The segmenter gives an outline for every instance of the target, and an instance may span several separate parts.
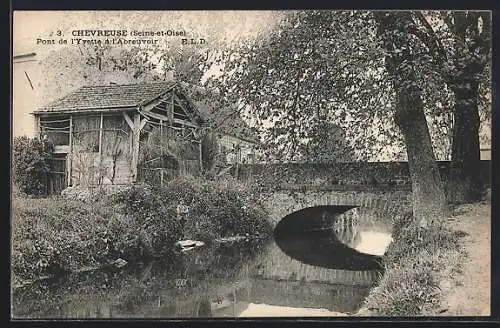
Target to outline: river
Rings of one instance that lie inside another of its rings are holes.
[[[209,244],[163,261],[136,265],[122,269],[75,274],[44,281],[15,290],[12,297],[12,313],[14,318],[52,318],[56,319],[115,318],[176,318],[209,317],[265,317],[288,316],[300,317],[319,316],[345,316],[356,312],[382,272],[380,260],[390,242],[390,224],[380,224],[380,220],[359,223],[349,219],[334,222],[333,227],[314,229],[308,229],[296,222],[320,215],[326,209],[316,209],[284,219],[277,226],[273,237],[266,240],[240,242],[228,244]]]

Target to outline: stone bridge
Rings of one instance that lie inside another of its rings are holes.
[[[243,164],[232,170],[231,174],[243,183],[265,186],[281,190],[266,195],[266,206],[271,213],[270,219],[274,225],[287,215],[308,207],[325,206],[356,206],[356,209],[349,211],[348,215],[380,217],[389,217],[394,218],[411,210],[409,202],[411,189],[408,162],[340,162],[338,163],[283,163]],[[489,160],[482,160],[479,167],[482,182],[487,186],[491,186],[491,164]],[[437,161],[442,181],[446,185],[450,167],[450,161]]]
[[[327,206],[333,209],[337,207],[354,207],[335,217],[345,218],[349,219],[354,217],[359,221],[365,221],[379,218],[385,221],[393,221],[400,216],[405,215],[411,212],[411,193],[407,190],[379,191],[353,191],[331,190],[320,188],[316,189],[313,187],[308,190],[296,191],[298,190],[282,190],[264,195],[264,205],[270,213],[269,218],[274,227],[284,218],[289,215],[304,209],[309,208],[322,206]]]

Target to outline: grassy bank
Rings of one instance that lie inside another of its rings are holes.
[[[434,222],[424,228],[418,226],[410,216],[405,216],[394,223],[393,241],[389,247],[383,259],[385,272],[366,300],[364,306],[372,315],[383,316],[407,316],[434,315],[439,312],[442,295],[440,288],[440,282],[455,272],[459,271],[461,259],[464,255],[464,251],[459,242],[462,233],[450,229],[444,222]]]
[[[121,258],[129,262],[140,261],[150,258],[164,258],[171,254],[173,243],[183,238],[197,239],[209,242],[215,238],[239,234],[264,235],[270,232],[271,228],[266,219],[267,212],[256,201],[251,192],[234,183],[204,182],[193,180],[175,180],[161,188],[154,188],[147,186],[134,186],[112,196],[87,201],[71,200],[60,198],[41,198],[37,199],[15,196],[12,201],[12,241],[11,264],[12,280],[14,285],[48,275],[81,270],[110,264],[114,260]],[[183,224],[177,217],[176,207],[181,202],[190,208]]]

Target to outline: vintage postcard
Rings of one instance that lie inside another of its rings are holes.
[[[12,48],[12,109],[11,319],[150,319],[389,316],[490,316],[491,130],[491,11],[381,11],[351,10],[213,11],[164,11],[13,11]]]

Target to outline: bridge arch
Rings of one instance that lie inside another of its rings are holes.
[[[359,216],[362,220],[363,216],[378,217],[387,217],[394,220],[401,216],[406,215],[411,211],[410,196],[409,192],[356,192],[334,191],[293,191],[289,192],[285,191],[279,191],[266,196],[264,203],[269,212],[269,219],[274,227],[285,217],[291,214],[306,208],[324,206],[353,206],[353,209],[346,211],[344,215],[348,216],[353,214]]]

